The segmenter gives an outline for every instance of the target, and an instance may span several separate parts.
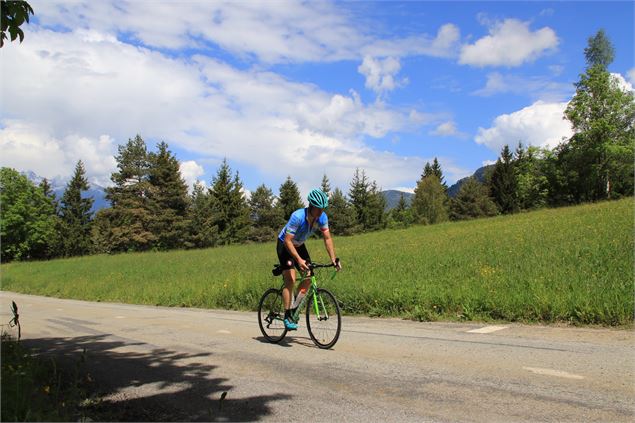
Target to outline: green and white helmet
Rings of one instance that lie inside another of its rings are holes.
[[[322,191],[318,189],[313,189],[308,196],[308,200],[309,204],[317,208],[324,209],[328,208],[328,196]]]

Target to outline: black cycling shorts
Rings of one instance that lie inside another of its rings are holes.
[[[278,239],[277,246],[277,254],[279,259],[280,265],[282,270],[292,269],[294,266],[297,270],[301,270],[300,269],[298,264],[288,251],[283,242]],[[296,250],[301,258],[307,262],[311,262],[310,256],[304,244],[300,246],[295,246]]]

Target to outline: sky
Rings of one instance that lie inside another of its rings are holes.
[[[586,66],[584,51],[590,37],[603,28],[615,48],[615,59],[608,69],[631,91],[635,85],[634,38],[635,2],[540,1],[458,1],[360,2],[102,0],[28,0],[36,13],[24,27],[25,41],[8,43],[0,50],[0,165],[52,178],[70,178],[78,160],[83,160],[89,181],[108,187],[119,146],[139,134],[151,150],[164,140],[180,162],[182,175],[190,187],[197,180],[209,186],[224,158],[250,192],[263,183],[276,193],[289,175],[305,195],[327,175],[332,186],[346,192],[357,167],[381,188],[413,191],[426,163],[438,158],[448,185],[497,159],[504,144],[553,148],[573,132],[563,113]]]

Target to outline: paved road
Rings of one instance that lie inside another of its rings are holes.
[[[103,406],[111,406],[118,419],[202,421],[207,420],[333,421],[502,422],[571,421],[632,422],[635,416],[635,332],[627,330],[566,328],[516,325],[492,326],[475,324],[421,323],[390,319],[344,318],[342,336],[333,351],[315,348],[303,327],[279,345],[269,344],[260,335],[255,313],[139,306],[54,299],[2,292],[0,298],[2,323],[8,321],[10,300],[19,304],[24,342],[43,351],[77,357],[86,348],[90,373],[99,389]]]

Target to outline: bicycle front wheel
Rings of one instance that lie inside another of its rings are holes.
[[[314,298],[311,298],[307,305],[306,314],[306,321],[309,334],[314,343],[320,348],[327,349],[333,347],[337,341],[339,337],[341,329],[341,312],[335,296],[327,290],[322,288],[318,288]]]
[[[281,289],[269,288],[263,295],[259,303],[258,312],[258,320],[261,331],[265,338],[270,342],[277,343],[285,337],[287,330],[283,321],[285,312]]]

